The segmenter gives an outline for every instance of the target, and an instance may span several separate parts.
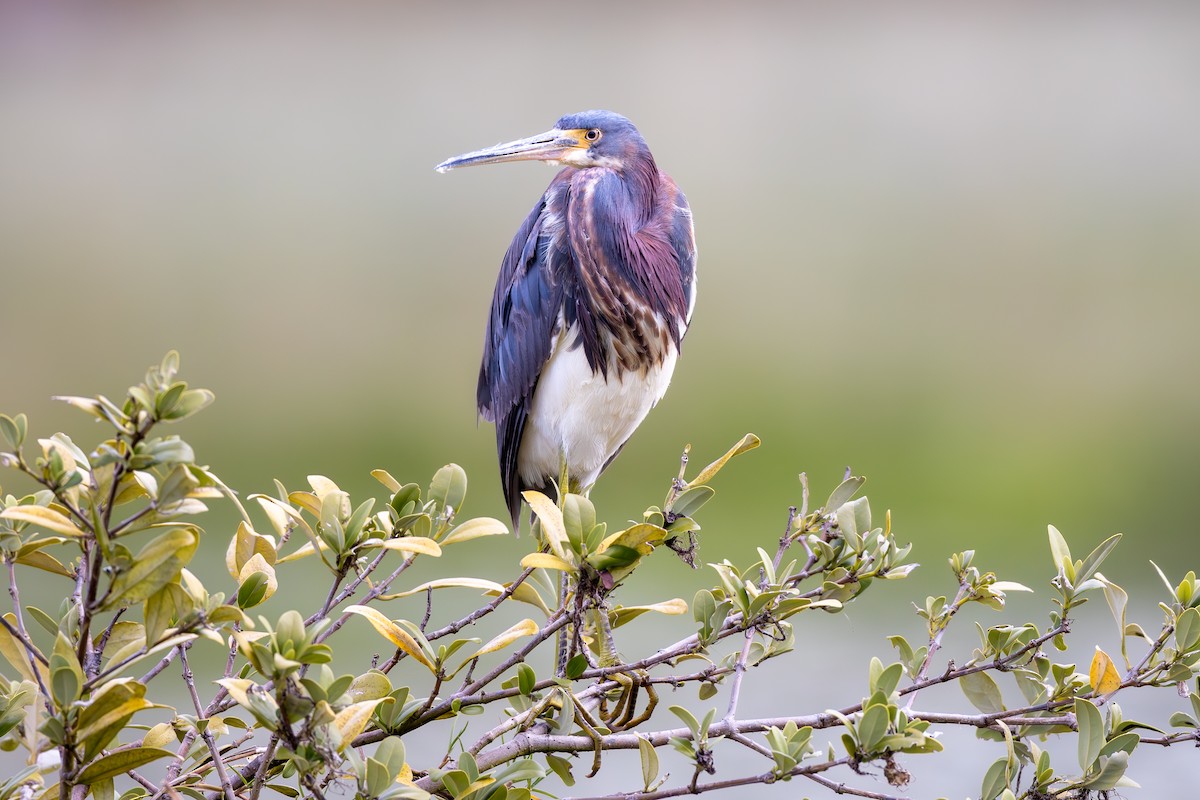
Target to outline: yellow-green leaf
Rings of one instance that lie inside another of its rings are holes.
[[[504,587],[500,584],[490,580],[466,577],[451,578],[437,579],[405,591],[388,595],[386,599],[395,599],[419,594],[431,589],[436,589],[453,587],[479,589],[486,590],[492,593],[502,592]]]
[[[94,755],[106,746],[120,731],[136,712],[155,706],[144,698],[146,689],[144,685],[130,679],[120,679],[109,683],[96,693],[80,713],[75,741],[83,742],[87,755]]]
[[[173,757],[176,753],[165,749],[146,747],[138,747],[109,754],[91,763],[76,777],[77,785],[89,784],[120,775],[161,758]]]
[[[397,480],[387,471],[383,469],[376,469],[371,471],[371,476],[373,477],[392,493],[399,491],[403,485]]]
[[[279,558],[276,563],[282,564],[301,559],[313,555],[316,551],[312,542],[310,541],[298,548],[293,552]],[[324,542],[320,542],[320,549],[323,551],[329,551],[328,547]]]
[[[40,550],[34,550],[16,558],[14,562],[66,577],[74,577],[74,573],[53,557]]]
[[[415,639],[405,630],[376,609],[360,605],[353,605],[346,608],[346,612],[357,614],[366,618],[375,629],[379,633],[432,672],[437,672],[434,664],[425,654]]]
[[[527,581],[518,585],[509,596],[514,600],[532,605],[538,608],[548,615],[552,612],[535,588]],[[498,596],[502,591],[489,591],[485,593],[489,596]],[[501,589],[507,589],[510,584],[505,584]]]
[[[441,545],[448,545],[486,536],[505,535],[509,533],[508,525],[497,519],[488,517],[480,517],[468,520],[456,526],[441,541]]]
[[[625,530],[618,531],[606,537],[596,549],[596,553],[604,553],[610,546],[617,545],[636,550],[644,555],[649,554],[653,548],[663,541],[668,534],[666,530],[656,525],[645,523],[638,523]]]
[[[362,731],[370,720],[374,709],[384,698],[380,698],[355,703],[343,709],[336,714],[333,724],[340,734],[341,738],[337,748],[339,752],[343,752]]]
[[[722,469],[729,460],[738,455],[758,447],[762,441],[756,435],[748,433],[722,456],[704,468],[695,478],[688,482],[689,487],[706,484]]]
[[[548,553],[532,553],[527,555],[521,560],[520,565],[524,568],[528,568],[532,567],[537,568],[550,569],[573,573],[576,569],[573,565],[558,556]]]
[[[221,685],[238,704],[244,707],[249,707],[249,689],[256,684],[252,681],[247,679],[233,678],[224,678],[214,681],[218,684]]]
[[[680,615],[688,613],[688,605],[682,598],[676,598],[655,604],[617,608],[614,613],[615,619],[612,627],[618,627],[647,612],[654,612],[667,615]]]
[[[177,741],[174,728],[169,722],[163,722],[152,726],[147,732],[142,741],[143,746],[153,748],[165,747]]]
[[[564,519],[561,511],[550,498],[539,492],[530,490],[522,493],[523,497],[540,522],[543,535],[554,555],[565,561],[564,545],[567,541]]]
[[[1055,567],[1062,569],[1069,579],[1073,580],[1074,574],[1073,563],[1067,543],[1056,527],[1048,524],[1048,536]]]
[[[310,492],[295,491],[288,494],[288,501],[304,510],[308,511],[315,517],[320,518],[321,514],[321,501],[318,496]]]
[[[475,658],[502,649],[518,639],[536,634],[540,629],[536,622],[527,618],[509,628],[486,643],[471,658]]]
[[[171,618],[175,615],[176,609],[174,599],[169,586],[164,585],[156,592],[148,597],[143,605],[143,617],[145,621],[145,635],[152,641],[158,641],[169,627]]]
[[[133,652],[145,645],[145,628],[141,623],[125,620],[117,622],[112,628],[105,645],[104,653],[109,657],[121,650],[127,645],[137,642]]]
[[[235,534],[232,538],[226,552],[226,567],[231,576],[240,579],[245,564],[256,554],[260,554],[268,564],[273,565],[277,559],[277,553],[275,543],[269,538],[259,534],[243,520],[239,525]]]
[[[265,592],[259,603],[264,602],[274,595],[278,588],[278,582],[275,570],[263,555],[256,552],[243,566],[238,576],[239,586],[256,573],[262,573],[265,577]]]
[[[16,669],[24,679],[36,682],[36,678],[30,663],[28,652],[20,641],[11,635],[8,627],[0,626],[0,653],[8,663]],[[36,670],[44,683],[47,679],[46,667],[39,661],[35,660]],[[9,624],[13,630],[17,630],[16,618],[13,613],[7,613],[2,616]]]
[[[441,545],[432,538],[416,536],[410,536],[378,540],[374,540],[366,544],[366,548],[379,547],[406,553],[427,555],[435,557],[440,557],[442,553]]]
[[[33,505],[17,505],[6,508],[0,512],[0,518],[29,523],[63,535],[75,538],[85,537],[85,532],[79,528],[65,515],[54,509],[43,506]]]
[[[392,693],[392,686],[387,676],[379,671],[370,671],[354,678],[346,692],[346,697],[354,702],[382,699]]]
[[[198,538],[193,528],[183,528],[168,531],[152,541],[139,551],[128,570],[119,574],[112,584],[112,590],[104,604],[104,608],[132,605],[143,601],[167,583],[175,579],[181,570],[191,559],[198,544]]]
[[[1097,694],[1105,695],[1115,691],[1121,686],[1121,680],[1114,664],[1109,656],[1097,646],[1090,666],[1089,675],[1090,684]]]
[[[985,672],[978,672],[962,676],[959,680],[960,685],[967,698],[976,708],[985,713],[997,713],[1004,710],[1001,692],[994,679]]]

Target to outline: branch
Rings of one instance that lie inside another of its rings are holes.
[[[691,783],[678,788],[647,793],[636,793],[637,800],[656,800],[725,789],[753,784],[772,784],[780,779],[772,772],[768,772],[739,778],[702,784]],[[789,776],[809,776],[851,763],[851,759],[846,757],[838,760],[797,767],[789,772]],[[562,800],[626,800],[630,796],[626,793],[588,797],[567,797]],[[876,797],[883,797],[887,800],[900,800],[886,796],[866,795]]]
[[[734,666],[734,673],[731,683],[729,702],[724,720],[729,723],[733,723],[740,696],[741,687],[746,671],[746,664],[753,641],[753,628],[748,628],[745,633],[745,641]]]
[[[221,783],[225,800],[237,800],[233,792],[233,788],[220,753],[214,738],[206,726],[201,735],[212,757],[214,768]],[[194,676],[187,659],[186,648],[181,645],[176,648],[179,652],[179,657],[181,661],[183,678],[188,690],[198,717],[198,723],[206,719],[194,681]]]

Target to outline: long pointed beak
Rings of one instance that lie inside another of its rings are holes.
[[[448,159],[435,167],[439,173],[462,167],[525,160],[537,160],[551,162],[556,162],[567,152],[580,146],[580,140],[574,132],[557,129],[553,129],[544,133],[522,139],[467,153]]]

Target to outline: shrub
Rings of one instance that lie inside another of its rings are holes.
[[[1114,696],[1155,687],[1185,687],[1200,671],[1200,586],[1193,572],[1167,589],[1159,632],[1126,623],[1127,594],[1098,570],[1120,539],[1114,535],[1078,561],[1054,527],[1049,532],[1055,606],[1045,627],[1029,622],[981,627],[978,648],[947,663],[938,656],[947,629],[969,603],[1003,611],[1007,594],[1027,588],[976,568],[971,550],[948,559],[957,591],[917,605],[929,633],[920,643],[892,636],[898,661],[871,660],[866,698],[831,711],[789,709],[772,719],[743,719],[737,714],[747,669],[792,652],[795,628],[814,614],[837,613],[865,592],[906,576],[914,568],[885,515],[881,525],[859,492],[864,479],[848,475],[819,506],[811,504],[806,480],[779,541],[751,564],[709,563],[715,582],[692,597],[625,607],[619,599],[644,559],[666,549],[695,564],[699,511],[715,495],[710,483],[730,459],[758,445],[752,434],[688,479],[686,454],[661,506],[648,508],[637,523],[611,533],[586,495],[524,495],[536,520],[518,571],[507,584],[465,575],[410,585],[411,565],[510,531],[499,519],[463,517],[468,478],[455,464],[441,468],[425,487],[373,471],[384,492],[379,498],[353,499],[327,478],[311,476],[308,488],[238,497],[210,469],[197,465],[188,442],[161,429],[201,411],[214,397],[177,379],[178,357],[172,352],[117,404],[102,396],[58,398],[102,421],[109,436],[86,451],[62,433],[29,443],[26,416],[0,416],[1,464],[41,486],[27,497],[3,496],[0,539],[13,608],[0,619],[0,747],[26,751],[28,766],[0,783],[0,797],[137,797],[258,798],[265,791],[294,797],[423,798],[432,794],[457,800],[528,800],[601,771],[608,750],[638,750],[642,770],[617,797],[647,800],[799,778],[838,793],[887,798],[887,794],[844,784],[872,762],[898,792],[907,781],[904,758],[941,752],[938,730],[964,725],[997,742],[998,759],[981,771],[981,798],[1097,797],[1132,783],[1124,774],[1139,744],[1198,743],[1200,695],[1184,692],[1190,705],[1158,727],[1124,718]],[[1086,673],[1051,658],[1070,634],[1073,614],[1089,595],[1103,594],[1120,629],[1121,652],[1115,659],[1098,649]],[[214,499],[236,505],[242,521],[229,537],[225,565],[235,588],[229,595],[217,590],[228,578],[188,570],[204,532],[194,520]],[[330,578],[314,607],[269,618],[251,612],[272,597],[300,558],[319,559]],[[366,624],[387,644],[391,657],[336,675],[331,640],[348,624]],[[644,658],[625,657],[616,631],[648,613],[680,616],[680,636]],[[921,689],[957,681],[978,714],[942,713],[915,705]],[[22,604],[19,584],[50,575],[68,597],[55,613]],[[761,757],[761,770],[740,776],[720,770],[720,750],[743,747]],[[480,604],[462,617],[437,613],[443,590],[482,591]],[[1056,765],[1038,743],[1052,736],[1076,736],[1078,764]],[[670,745],[687,757],[692,773],[672,782],[660,772],[658,749]],[[196,676],[188,657],[195,647],[217,648],[224,654],[221,674]],[[420,622],[389,617],[387,599],[423,595],[427,608]],[[661,694],[689,687],[710,710],[699,717],[681,705],[662,707]],[[442,758],[410,763],[404,741],[445,741]],[[169,709],[170,681],[181,681],[191,705]],[[1007,707],[1000,683],[1015,684],[1023,703]],[[515,625],[494,622],[514,606],[527,610]]]

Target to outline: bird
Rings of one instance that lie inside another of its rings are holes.
[[[559,492],[562,475],[569,481],[562,491],[588,491],[667,390],[692,316],[696,295],[696,241],[690,205],[676,183],[659,168],[642,135],[629,119],[611,111],[592,110],[563,116],[544,133],[459,155],[436,165],[439,172],[470,166],[535,159],[561,167],[516,233],[502,260],[488,316],[476,396],[479,417],[494,423],[503,496],[517,531],[523,491]]]

